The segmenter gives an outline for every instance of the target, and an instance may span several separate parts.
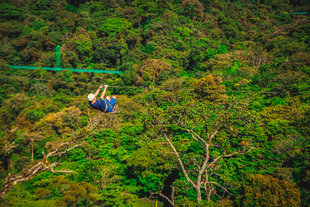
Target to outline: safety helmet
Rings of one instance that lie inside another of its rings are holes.
[[[93,101],[95,97],[95,94],[91,93],[90,93],[87,98],[88,98],[89,101]]]

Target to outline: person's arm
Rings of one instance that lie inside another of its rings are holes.
[[[100,98],[103,99],[104,99],[105,94],[106,92],[106,88],[107,90],[108,85],[104,85],[104,89]]]
[[[96,98],[100,91],[100,90],[103,86],[101,84],[100,86],[97,90],[94,95],[95,95],[95,97],[93,101],[90,103],[93,104],[96,102]]]

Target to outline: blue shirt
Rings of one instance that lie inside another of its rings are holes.
[[[91,101],[89,101],[90,106],[94,108],[95,109],[97,109],[101,111],[104,111],[106,106],[105,102],[100,98],[99,100],[92,104],[91,105]]]

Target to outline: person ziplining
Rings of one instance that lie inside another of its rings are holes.
[[[97,90],[95,93],[96,94],[90,93],[88,96],[88,100],[91,107],[95,109],[99,110],[103,113],[118,113],[117,108],[116,101],[116,97],[114,94],[111,99],[108,95],[105,99],[105,94],[108,87],[108,85],[101,85]],[[100,92],[100,91],[103,87],[104,88],[99,100],[96,100],[96,98]]]

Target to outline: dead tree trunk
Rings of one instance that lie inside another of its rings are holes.
[[[48,162],[48,158],[53,156],[57,156],[60,157],[65,154],[69,151],[81,145],[82,144],[77,144],[70,147],[68,147],[74,143],[72,142],[65,142],[56,147],[57,148],[45,155],[44,151],[42,151],[43,157],[38,163],[33,166],[29,168],[28,168],[21,173],[17,175],[8,175],[4,184],[1,190],[0,191],[0,198],[1,198],[10,190],[16,185],[21,182],[29,180],[34,176],[40,172],[44,171],[49,170],[54,173],[57,172],[69,173],[73,171],[60,170],[62,171],[56,171],[52,168],[59,164],[58,162],[50,163]]]

